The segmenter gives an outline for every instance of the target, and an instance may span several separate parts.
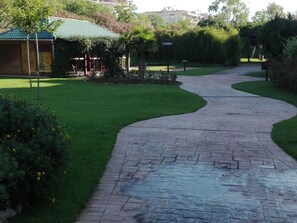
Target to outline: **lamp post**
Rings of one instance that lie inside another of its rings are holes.
[[[184,71],[186,71],[187,64],[188,60],[182,60],[182,62],[184,65]]]
[[[167,74],[169,74],[170,57],[169,52],[170,52],[170,48],[173,44],[173,42],[171,41],[163,41],[162,44],[162,46],[166,47],[166,51],[167,67]]]

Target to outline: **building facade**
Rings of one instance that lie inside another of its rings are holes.
[[[185,10],[177,10],[173,8],[169,7],[167,7],[160,11],[155,11],[145,12],[144,14],[148,16],[151,15],[155,15],[160,17],[163,18],[164,22],[167,23],[175,23],[179,21],[180,20],[190,20],[191,22],[196,24],[203,19],[207,19],[208,18],[208,14],[206,13],[201,13],[194,11],[190,12]]]
[[[118,39],[120,35],[113,32],[88,21],[73,19],[50,17],[48,21],[62,21],[62,23],[54,33],[52,34],[46,31],[42,31],[38,33],[40,61],[40,70],[41,74],[51,74],[52,64],[55,52],[55,43],[61,41],[67,41],[73,37],[79,36],[88,37],[106,37]],[[0,33],[0,74],[8,75],[13,74],[22,75],[26,75],[29,73],[28,64],[26,35],[20,30],[16,28]],[[30,67],[32,74],[36,74],[36,55],[35,34],[31,34],[29,37]],[[74,64],[80,63],[82,58],[84,66],[89,60],[88,58],[84,58],[85,55],[76,55],[72,55],[76,57],[68,59]],[[82,69],[87,74],[89,70],[89,64]]]

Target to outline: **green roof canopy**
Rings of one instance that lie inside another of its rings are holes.
[[[26,39],[26,35],[20,30],[17,28],[13,28],[15,29],[12,29],[2,33],[0,33],[0,40],[22,40]],[[43,39],[47,40],[54,39],[54,36],[51,34],[45,31],[43,31],[38,33],[38,37],[39,39]],[[29,37],[31,39],[35,39],[35,34],[30,34]]]
[[[105,37],[118,38],[119,34],[113,32],[95,24],[88,21],[82,20],[53,17],[49,17],[49,21],[55,21],[60,20],[63,22],[53,34],[46,32],[48,31],[43,31],[38,33],[38,39],[49,40],[58,38],[62,39],[66,39],[74,36],[95,37]],[[22,40],[26,39],[26,35],[22,31],[17,28],[15,28],[5,32],[0,33],[0,40]],[[32,34],[28,37],[31,39],[35,39],[35,35]]]

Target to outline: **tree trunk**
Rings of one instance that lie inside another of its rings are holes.
[[[253,46],[253,49],[251,57],[254,58],[256,50],[256,46]]]
[[[40,98],[40,67],[39,52],[39,48],[38,37],[37,32],[35,32],[36,48],[36,66],[37,82],[37,100],[41,99]]]
[[[32,88],[32,82],[31,73],[30,58],[30,53],[29,38],[29,34],[27,34],[26,43],[27,41],[27,58],[28,68],[29,78],[30,88]]]
[[[145,68],[145,60],[144,55],[140,55],[139,60],[140,58],[139,65],[139,76],[142,80],[144,78]]]
[[[129,77],[130,71],[130,53],[128,48],[125,52],[126,59],[125,63],[126,73],[126,77]]]
[[[250,46],[251,48],[250,43],[248,43],[247,51],[248,57],[248,63],[250,63]]]

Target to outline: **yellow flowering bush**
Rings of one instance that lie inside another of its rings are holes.
[[[63,173],[64,168],[67,163],[68,154],[67,149],[69,142],[69,138],[65,131],[58,123],[56,117],[46,110],[32,106],[23,100],[18,100],[11,96],[6,96],[0,95],[0,210],[9,207],[16,207],[20,205],[28,205],[32,203],[37,199],[48,194],[53,183],[58,174]]]

